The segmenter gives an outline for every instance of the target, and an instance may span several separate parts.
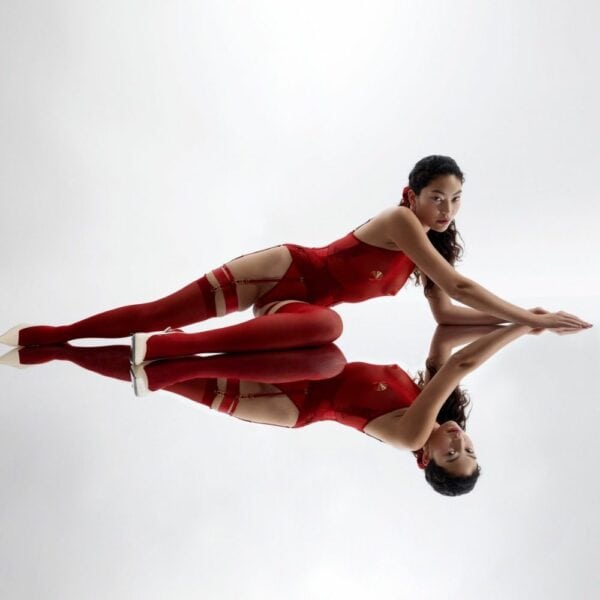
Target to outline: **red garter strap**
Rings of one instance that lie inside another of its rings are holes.
[[[225,392],[219,392],[224,396],[218,408],[218,412],[224,412],[231,415],[235,410],[239,402],[240,381],[235,379],[227,379],[226,388]]]
[[[225,264],[212,272],[216,278],[224,295],[226,309],[226,313],[238,310],[238,301],[234,277],[229,269]]]
[[[200,289],[204,303],[204,306],[207,314],[206,318],[215,317],[216,313],[215,290],[205,275],[196,281]]]
[[[208,408],[212,408],[212,404],[218,392],[217,382],[217,378],[208,378],[204,381],[206,382],[202,390],[202,394],[199,398],[195,398],[196,401],[207,406]],[[179,385],[182,383],[188,383],[186,382],[178,382],[174,385]],[[193,379],[187,381],[193,382]]]

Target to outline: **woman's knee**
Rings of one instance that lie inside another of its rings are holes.
[[[312,314],[308,315],[307,324],[310,323],[309,327],[312,327],[313,333],[313,342],[321,344],[330,343],[336,340],[341,336],[343,329],[343,325],[341,317],[334,311],[328,308],[320,307],[313,307],[317,310],[306,312],[312,312]]]
[[[334,341],[339,338],[343,331],[343,323],[341,318],[338,313],[329,308],[296,301],[290,301],[282,304],[276,308],[275,314],[289,313],[306,315],[305,325],[307,334],[313,339],[315,343],[329,343]]]

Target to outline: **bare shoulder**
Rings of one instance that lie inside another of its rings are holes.
[[[378,246],[392,249],[405,251],[417,245],[428,245],[428,240],[421,223],[417,217],[409,208],[401,206],[394,206],[383,210],[361,226],[354,230],[355,236],[367,243]]]
[[[404,206],[396,206],[388,207],[379,212],[372,220],[385,221],[393,221],[405,219],[409,220],[414,219],[418,224],[418,219],[410,209]]]
[[[409,228],[423,232],[422,226],[418,218],[414,213],[414,212],[407,207],[403,206],[397,206],[390,210],[388,218],[391,224],[397,227],[402,227]]]
[[[395,206],[391,207],[388,207],[382,210],[372,217],[366,224],[376,224],[380,225],[387,222],[394,217],[391,216],[400,208],[404,207]]]
[[[395,411],[382,415],[368,424],[363,431],[385,442],[398,448],[406,448],[412,450],[417,450],[425,444],[435,426],[437,415],[443,404],[450,394],[469,370],[468,366],[459,358],[451,356],[423,388],[407,410],[402,412]]]
[[[401,207],[389,207],[384,209],[354,230],[354,235],[363,241],[369,244],[381,247],[397,250],[397,246],[392,235],[390,235],[394,228],[393,224],[395,211]]]
[[[384,221],[384,225],[386,234],[395,244],[398,249],[406,251],[407,245],[414,245],[415,243],[426,244],[427,237],[424,232],[423,227],[417,216],[408,208],[404,206],[396,206],[384,212],[381,216]]]
[[[404,432],[399,425],[408,408],[406,407],[381,415],[373,419],[363,428],[363,432],[383,442],[399,449],[409,449],[410,440],[405,438],[403,434]]]

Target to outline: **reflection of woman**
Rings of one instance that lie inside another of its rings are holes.
[[[309,350],[183,358],[150,362],[131,368],[137,395],[162,388],[246,421],[297,428],[322,420],[335,420],[398,448],[413,451],[429,483],[443,495],[458,495],[471,491],[480,472],[474,446],[465,431],[468,400],[457,386],[462,378],[479,366],[509,342],[532,330],[528,326],[511,325],[504,327],[438,327],[431,345],[427,371],[417,384],[397,365],[373,365],[362,362],[347,363],[337,348],[331,344]],[[93,348],[79,348],[66,345],[16,348],[0,361],[17,366],[41,363],[54,359],[68,360],[101,374],[129,381],[129,348],[125,346]],[[453,347],[470,341],[469,345],[450,356]]]
[[[211,371],[212,378],[208,380],[205,359],[192,358],[175,361],[158,361],[133,368],[137,386],[143,389],[167,389],[215,409],[249,421],[296,428],[321,420],[334,420],[357,429],[395,447],[413,452],[420,467],[425,469],[426,479],[435,490],[445,495],[455,496],[469,492],[477,481],[480,471],[473,443],[465,431],[467,417],[465,413],[469,401],[458,385],[462,378],[474,370],[504,346],[532,329],[521,324],[495,328],[482,337],[480,328],[465,328],[471,331],[438,331],[433,341],[425,377],[421,374],[419,386],[397,365],[375,365],[359,362],[349,363],[336,376],[323,380],[286,382],[285,370],[279,362],[269,383],[263,383],[247,380],[234,379],[236,357],[221,357],[231,360],[229,373],[225,367]],[[448,348],[465,342],[474,336],[479,338],[450,357]],[[264,370],[264,362],[257,357],[259,367]]]
[[[469,401],[458,387],[460,381],[503,347],[532,329],[521,324],[495,328],[482,337],[480,328],[465,328],[471,331],[440,331],[436,333],[428,361],[428,372],[420,377],[420,387],[397,365],[373,365],[361,362],[348,363],[334,378],[285,382],[289,375],[279,362],[272,366],[273,374],[268,384],[252,380],[246,361],[246,379],[235,378],[235,364],[239,357],[217,357],[229,361],[229,367],[223,362],[207,376],[207,359],[199,358],[180,359],[176,361],[157,361],[133,368],[136,384],[143,389],[166,389],[244,420],[296,428],[321,420],[334,420],[357,429],[395,447],[413,452],[429,483],[437,492],[452,496],[467,493],[474,487],[480,472],[474,445],[465,431],[467,417],[465,413]],[[475,336],[479,338],[451,356],[448,350],[451,346],[464,343]],[[265,365],[259,355],[251,355],[262,370],[263,380]],[[318,364],[322,370],[326,361],[322,355]]]
[[[85,337],[123,337],[138,332],[149,332],[178,327],[253,306],[256,319],[229,327],[197,333],[142,334],[134,337],[136,363],[157,358],[204,352],[229,352],[299,347],[331,342],[342,333],[341,319],[329,307],[342,302],[359,302],[378,296],[396,294],[416,268],[415,276],[425,284],[425,291],[437,322],[449,324],[495,324],[507,321],[535,327],[584,327],[589,325],[577,317],[562,312],[537,314],[504,301],[473,281],[459,274],[452,266],[461,252],[454,220],[460,204],[461,186],[465,178],[454,160],[444,156],[429,156],[419,161],[411,172],[401,205],[385,210],[342,238],[322,248],[307,248],[293,244],[285,244],[238,257],[170,295],[156,301],[113,309],[72,324],[58,327],[21,325],[13,328],[0,337],[0,341],[14,345],[38,345],[58,343]],[[449,299],[453,298],[472,308],[455,307]]]
[[[340,360],[334,353],[327,357],[325,348],[317,361],[304,364],[305,378],[292,382],[285,361],[274,359],[269,362],[256,355],[180,359],[175,361],[157,361],[133,368],[137,390],[165,389],[244,420],[294,428],[302,427],[317,421],[334,420],[363,432],[395,447],[413,452],[430,485],[440,493],[453,496],[466,493],[474,487],[480,472],[474,445],[465,431],[467,417],[465,413],[469,401],[458,386],[463,377],[474,370],[504,346],[532,329],[521,324],[503,327],[438,328],[431,346],[427,372],[418,385],[397,365],[374,365],[361,362],[347,363],[335,376],[324,379],[307,377],[313,365],[326,372],[328,363]],[[450,348],[475,338],[479,338],[450,357]],[[298,354],[294,357],[295,369],[299,369]],[[270,367],[270,382],[265,382]],[[251,375],[254,366],[257,376]],[[482,336],[483,328],[489,332]],[[209,362],[214,358],[222,362]],[[239,376],[241,368],[245,376]]]

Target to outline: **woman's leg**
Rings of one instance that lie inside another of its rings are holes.
[[[86,347],[71,346],[70,344],[54,345],[34,346],[15,348],[10,352],[17,352],[19,365],[24,366],[35,365],[49,362],[53,360],[69,361],[81,367],[101,375],[125,381],[131,381],[130,345],[117,345]]]
[[[274,384],[302,380],[319,380],[331,378],[341,372],[346,364],[346,359],[340,350],[333,343],[308,349],[252,353],[222,354],[207,356],[195,356],[149,362],[132,368],[136,381],[144,392],[157,390],[185,381],[198,378],[229,378]]]
[[[224,412],[245,420],[277,425],[293,426],[297,420],[298,410],[290,397],[297,390],[301,399],[309,381],[333,377],[343,369],[346,360],[334,344],[320,348],[285,352],[185,358],[168,361],[158,361],[135,368],[137,380],[143,374],[145,394],[148,390],[163,389],[178,394],[219,411]],[[55,360],[69,361],[95,373],[127,382],[131,381],[130,345],[91,347],[79,347],[63,344],[15,348],[21,365],[33,365]],[[284,382],[295,381],[285,385],[285,392],[271,384],[270,380],[280,386]],[[136,384],[136,394],[140,395]]]
[[[129,336],[136,332],[147,332],[180,327],[239,310],[245,310],[282,278],[291,263],[291,256],[286,246],[278,246],[239,257],[212,271],[174,293],[155,301],[125,306],[106,311],[71,324],[57,327],[47,326],[30,326],[14,328],[0,337],[0,342],[20,346],[56,344],[79,338],[119,338]]]
[[[137,334],[133,336],[133,347],[132,358],[135,365],[149,360],[205,353],[240,352],[287,349],[322,345],[332,342],[341,335],[343,327],[341,319],[337,313],[328,308],[297,301],[283,301],[270,310],[270,314],[264,315],[236,325],[198,333]]]
[[[296,425],[300,411],[298,407],[306,395],[308,387],[308,381],[301,381],[285,384],[274,385],[258,382],[230,379],[199,378],[166,386],[165,390],[182,396],[220,412],[251,422],[288,427],[292,428]]]

